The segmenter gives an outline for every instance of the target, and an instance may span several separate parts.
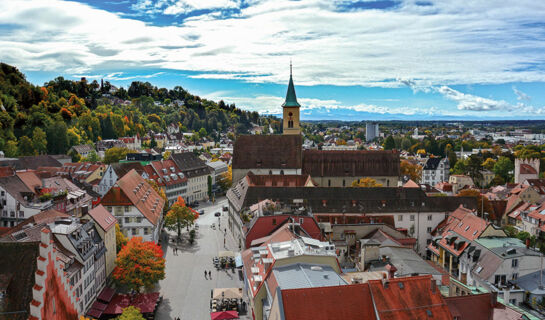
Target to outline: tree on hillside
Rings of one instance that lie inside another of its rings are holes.
[[[126,245],[128,240],[127,239],[125,235],[121,232],[119,224],[116,224],[115,226],[116,238],[116,244],[117,252],[120,252],[122,248],[122,247]]]
[[[4,152],[6,157],[11,158],[16,157],[18,153],[18,146],[17,141],[11,140],[7,142],[5,147],[4,148]]]
[[[492,220],[496,220],[495,213],[492,206],[489,201],[487,197],[482,196],[479,190],[473,189],[464,189],[459,192],[457,196],[463,197],[462,196],[472,197],[476,198],[477,202],[477,211],[479,216],[484,218],[483,215],[483,210],[484,208],[484,212],[488,214],[488,218]]]
[[[352,183],[352,187],[382,187],[382,184],[378,183],[377,182],[375,179],[369,177],[365,177],[358,180],[353,181]]]
[[[488,170],[492,171],[494,166],[496,162],[497,161],[491,158],[487,158],[482,164],[482,166]]]
[[[46,154],[47,152],[47,139],[46,134],[41,128],[37,127],[33,130],[33,131],[32,141],[33,147],[36,153],[41,154]]]
[[[400,166],[401,175],[406,175],[410,177],[410,179],[417,183],[420,182],[421,177],[422,173],[422,166],[421,166],[417,164],[413,164],[406,160],[402,160]]]
[[[166,215],[164,224],[167,229],[171,231],[177,231],[178,238],[181,238],[181,228],[188,227],[194,223],[194,221],[198,218],[198,214],[185,205],[185,203],[181,197],[179,197],[177,202],[173,204],[171,208]]]
[[[118,318],[117,316],[116,320],[145,320],[145,319],[138,308],[133,306],[129,306],[129,307],[124,308],[122,313]]]
[[[25,136],[23,136],[19,139],[18,152],[20,156],[31,156],[35,154],[33,146],[32,141],[29,137]]]
[[[100,161],[100,158],[99,158],[97,153],[93,150],[91,150],[88,155],[88,156],[80,160],[82,162],[96,162]]]
[[[47,148],[49,154],[65,154],[69,148],[68,144],[67,127],[64,121],[56,121],[50,125],[46,128],[47,142],[48,140]]]
[[[384,150],[391,150],[395,149],[395,141],[391,135],[389,135],[385,140],[383,147],[384,147]]]
[[[152,242],[143,242],[141,237],[135,237],[130,239],[117,255],[116,266],[113,272],[113,278],[119,285],[123,285],[139,293],[142,288],[150,289],[160,280],[164,279],[165,275],[165,260],[160,246]]]

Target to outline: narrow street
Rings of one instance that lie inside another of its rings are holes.
[[[173,319],[179,316],[182,320],[197,319],[201,320],[210,319],[210,306],[211,290],[215,288],[222,288],[243,287],[243,283],[239,278],[238,271],[217,271],[212,262],[213,257],[217,256],[219,251],[230,250],[234,252],[238,252],[238,246],[228,232],[226,240],[226,248],[223,247],[224,231],[227,221],[226,213],[222,212],[222,207],[228,203],[225,198],[221,198],[214,204],[204,203],[195,210],[205,209],[205,213],[196,221],[199,226],[194,244],[190,245],[185,237],[183,242],[178,244],[178,254],[174,256],[173,243],[163,241],[163,249],[166,253],[166,278],[159,283],[158,288],[163,296],[163,300],[157,311],[155,319],[162,320]],[[212,272],[212,279],[205,279],[204,274],[205,270]],[[213,216],[217,211],[223,214],[220,218]],[[220,220],[221,230],[217,227]],[[175,233],[171,231],[170,235],[174,237]],[[215,230],[210,227],[215,223]],[[182,233],[187,237],[187,230]]]

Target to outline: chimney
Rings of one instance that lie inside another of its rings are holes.
[[[510,299],[510,288],[505,288],[503,292],[503,296],[504,304],[508,304]]]
[[[490,300],[491,298],[490,304],[491,302],[491,307],[495,307],[497,303],[497,297],[498,293],[496,291],[492,291],[490,294]]]

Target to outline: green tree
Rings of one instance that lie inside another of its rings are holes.
[[[118,147],[114,147],[105,151],[103,162],[107,164],[116,163],[126,158],[127,152],[128,154],[131,150],[127,148]]]
[[[56,121],[50,125],[46,128],[46,132],[48,144],[47,145],[49,154],[63,154],[69,149],[68,145],[67,128],[66,124],[62,121]]]
[[[510,181],[511,179],[511,173],[514,169],[514,165],[512,161],[508,157],[502,156],[500,156],[500,157],[496,163],[495,163],[493,168],[493,172],[498,175],[504,179],[504,181]]]
[[[188,207],[183,204],[177,202],[172,205],[170,210],[166,215],[164,224],[167,229],[171,231],[177,231],[178,237],[179,239],[181,236],[181,228],[188,227],[193,224],[195,220],[198,216]]]
[[[204,127],[200,129],[198,133],[199,133],[199,137],[202,138],[206,137],[208,134],[205,128]]]
[[[482,168],[481,163],[482,165],[482,159],[480,156],[476,155],[472,155],[468,157],[466,165],[466,169],[467,173],[473,180],[475,182],[479,181],[482,177]]]
[[[385,140],[384,145],[385,146],[383,146],[385,150],[391,150],[395,149],[395,141],[391,135],[389,135]]]
[[[39,154],[46,154],[47,152],[47,138],[46,134],[41,128],[37,127],[33,130],[33,135],[32,142],[34,150]]]
[[[19,139],[19,143],[18,152],[20,156],[30,156],[35,154],[35,153],[32,141],[29,137],[25,136],[23,136]]]
[[[115,227],[116,239],[116,248],[118,253],[122,248],[123,246],[127,244],[127,237],[121,232],[119,224],[116,223]]]
[[[208,195],[210,199],[212,196],[212,177],[210,176],[207,177],[208,191]]]
[[[93,150],[91,150],[88,155],[88,156],[82,159],[81,158],[81,162],[99,162],[100,160],[100,159],[97,153]]]
[[[123,310],[122,314],[118,317],[117,316],[116,320],[145,320],[145,319],[138,308],[133,306],[129,306],[129,307],[123,309]]]
[[[6,157],[11,158],[16,157],[18,153],[18,146],[17,141],[13,140],[9,140],[6,144],[4,148],[4,152]]]

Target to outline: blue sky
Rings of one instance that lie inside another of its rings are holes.
[[[148,81],[159,87],[182,86],[191,92],[210,99],[236,103],[238,107],[266,114],[279,114],[289,75],[289,62],[293,60],[295,84],[303,119],[381,120],[444,119],[545,119],[545,2],[532,0],[464,1],[367,0],[359,1],[337,0],[110,0],[104,1],[15,0],[0,2],[0,61],[18,66],[32,83],[40,84],[59,75],[73,79],[85,76],[90,79],[105,79],[119,86],[126,86],[135,80]]]

